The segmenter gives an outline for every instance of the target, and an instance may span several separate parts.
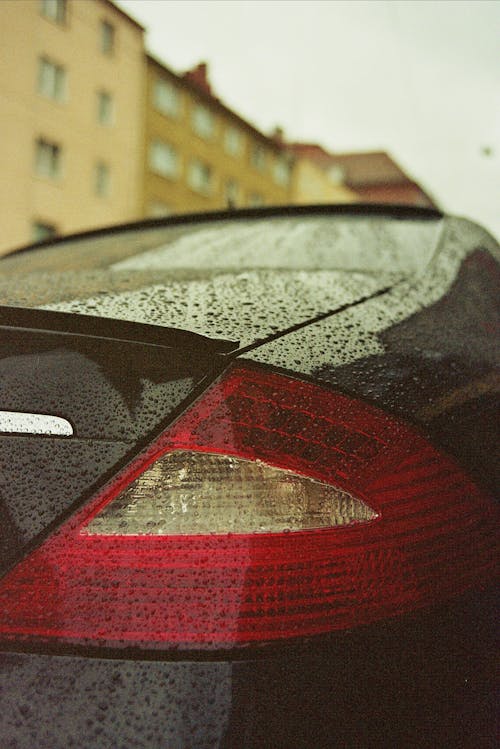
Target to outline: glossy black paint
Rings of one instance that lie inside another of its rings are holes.
[[[252,359],[280,366],[289,374],[294,372],[366,400],[420,428],[435,445],[457,458],[470,474],[490,492],[495,495],[500,485],[497,412],[499,382],[498,371],[500,352],[498,342],[500,283],[500,268],[486,250],[479,248],[469,254],[462,264],[451,287],[439,300],[380,332],[378,338],[384,349],[383,353],[360,358],[349,364],[338,366],[331,364],[329,347],[312,349],[308,345],[313,329],[306,328],[279,342],[274,351],[271,343],[249,354]],[[331,316],[315,324],[314,337],[322,341],[336,335],[336,316]],[[300,360],[300,370],[295,363],[297,353],[307,351],[307,362]],[[392,303],[387,293],[387,304]]]
[[[217,354],[234,348],[236,344],[228,341],[211,341],[191,333],[123,322],[103,321],[51,312],[9,308],[0,310],[0,366],[2,410],[56,415],[66,418],[74,427],[74,437],[68,438],[51,436],[1,435],[0,512],[0,569],[4,570],[16,562],[100,486],[171,420],[189,397],[194,397],[214,379],[224,365],[217,358]]]
[[[0,654],[0,699],[3,746],[52,748],[97,746],[103,749],[122,747],[204,749],[209,747],[263,749],[333,749],[337,747],[462,747],[466,749],[491,749],[495,746],[494,713],[495,602],[491,596],[476,594],[443,608],[334,637],[253,659],[210,661],[155,660],[9,653]]]
[[[215,343],[191,333],[53,312],[5,311],[0,366],[7,375],[10,408],[45,412],[56,398],[66,397],[63,410],[77,427],[77,442],[50,438],[0,437],[6,466],[24,479],[16,486],[7,479],[0,494],[6,565],[31,549],[183,409],[236,358],[322,384],[362,398],[416,425],[435,445],[455,456],[479,482],[494,492],[497,435],[491,409],[497,388],[498,351],[494,343],[498,312],[498,268],[490,255],[491,247],[480,232],[465,252],[452,282],[430,301],[394,319],[374,336],[381,350],[372,353],[371,337],[372,304],[391,318],[391,308],[409,292],[384,287],[365,300],[350,302],[276,332],[239,348],[236,343]],[[492,593],[472,592],[461,600],[412,616],[294,646],[225,654],[142,656],[110,651],[103,657],[94,652],[3,652],[0,658],[0,734],[5,747],[129,747],[285,749],[352,747],[464,747],[478,749],[495,746],[495,598]],[[360,338],[361,356],[340,365],[332,353],[347,329]],[[372,215],[395,215],[408,220],[426,215],[430,221],[441,221],[441,214],[371,208]],[[71,393],[71,380],[93,384],[85,398]],[[148,408],[144,403],[144,378],[157,390]],[[340,208],[339,215],[366,215],[365,208]],[[244,212],[244,217],[284,215],[276,211]],[[64,491],[47,499],[57,482]],[[153,222],[144,226],[161,228],[168,222]],[[453,255],[453,247],[444,245],[439,251]],[[182,226],[190,221],[184,217],[173,222]],[[227,220],[227,214],[217,214],[215,221]],[[171,387],[185,380],[184,390]],[[307,208],[292,215],[310,215]],[[106,444],[101,440],[106,422]]]

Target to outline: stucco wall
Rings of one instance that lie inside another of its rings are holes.
[[[0,185],[0,252],[31,241],[33,221],[52,223],[63,233],[134,219],[140,216],[141,188],[142,108],[143,84],[143,31],[104,0],[68,0],[66,22],[61,24],[42,16],[40,0],[1,0],[0,5],[0,26],[3,30],[0,72],[0,158],[3,178]],[[66,94],[61,102],[37,93],[39,60],[43,55],[66,69]],[[62,147],[61,171],[58,177],[40,177],[35,172],[35,142],[40,136]],[[103,89],[113,96],[114,112],[112,124],[103,126],[97,122],[97,93]],[[109,165],[111,179],[109,196],[97,196],[95,189],[95,167],[99,160]],[[100,24],[103,19],[114,25],[116,43],[112,54],[104,54],[100,48]]]

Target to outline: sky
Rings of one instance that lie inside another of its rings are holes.
[[[384,149],[431,194],[445,211],[475,219],[500,238],[500,1],[494,0],[117,0],[117,4],[147,28],[146,44],[149,51],[179,73],[203,60],[208,63],[212,87],[219,98],[266,133],[282,125],[289,140],[317,142],[333,152]]]

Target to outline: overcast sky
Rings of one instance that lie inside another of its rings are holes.
[[[384,149],[390,152],[406,170],[434,195],[444,209],[479,220],[500,238],[500,3],[495,0],[349,0],[119,0],[118,4],[147,28],[146,43],[149,50],[179,73],[204,60],[209,63],[212,86],[223,101],[267,133],[280,124],[289,139],[318,142],[333,151]]]

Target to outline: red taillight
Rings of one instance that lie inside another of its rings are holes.
[[[0,589],[0,635],[6,640],[52,641],[109,646],[213,648],[312,636],[368,623],[443,601],[472,587],[490,584],[494,570],[496,513],[493,506],[454,461],[437,451],[413,430],[371,406],[314,385],[269,372],[238,368],[227,374],[89,504],[1,580]]]

